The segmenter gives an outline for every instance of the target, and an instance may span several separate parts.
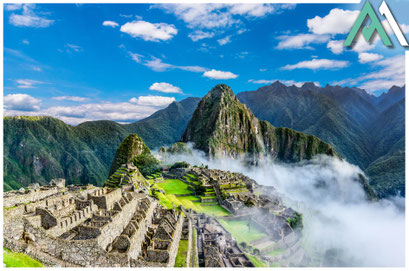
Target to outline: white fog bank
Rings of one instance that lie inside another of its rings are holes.
[[[310,161],[294,164],[287,164],[265,161],[261,166],[249,168],[243,165],[240,161],[228,159],[220,160],[208,160],[202,152],[193,151],[193,155],[173,155],[164,159],[168,163],[179,161],[186,161],[193,165],[207,164],[211,168],[240,172],[252,178],[262,185],[274,186],[278,192],[282,194],[287,205],[303,214],[303,245],[305,250],[315,255],[324,255],[328,249],[337,251],[337,264],[344,266],[377,266],[381,267],[404,266],[405,262],[405,230],[404,199],[397,198],[375,202],[367,202],[362,186],[356,181],[359,173],[364,174],[358,167],[335,158],[320,156]]]

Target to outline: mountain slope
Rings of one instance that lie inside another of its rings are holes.
[[[147,146],[152,149],[159,148],[160,146],[169,145],[179,140],[185,129],[187,124],[190,119],[200,100],[200,98],[187,98],[179,102],[173,102],[166,108],[158,111],[149,117],[140,121],[122,126],[129,132],[138,134],[144,141]]]
[[[370,128],[371,131],[377,131],[372,136],[375,154],[378,158],[370,164],[365,171],[370,178],[370,183],[378,192],[382,196],[394,195],[396,194],[404,196],[405,194],[405,99],[403,99],[394,104],[379,115],[378,119],[373,124]]]
[[[364,168],[369,164],[370,156],[371,155],[368,142],[361,140],[365,138],[363,128],[358,124],[335,102],[325,95],[319,93],[316,89],[315,85],[311,83],[306,83],[300,88],[293,86],[288,87],[277,81],[274,84],[260,88],[256,91],[251,91],[239,93],[237,97],[252,110],[257,118],[267,120],[275,126],[280,126],[287,127],[317,136],[334,146],[338,153],[350,162],[358,165]]]
[[[312,83],[306,83],[302,87],[288,86],[276,82],[272,85],[262,87],[255,91],[242,92],[237,95],[240,101],[246,104],[254,113],[257,118],[264,119],[275,125],[284,126],[312,134],[324,140],[332,145],[340,155],[348,161],[361,167],[370,178],[370,182],[381,196],[394,195],[398,190],[402,195],[404,191],[404,146],[405,142],[404,129],[404,105],[405,87],[398,87],[394,86],[387,92],[378,97],[367,94],[363,89],[326,86],[322,88],[316,86]]]
[[[313,136],[304,134],[288,128],[277,128],[265,121],[258,120],[248,108],[240,102],[227,85],[217,85],[201,100],[190,121],[181,139],[182,142],[193,142],[196,148],[204,151],[212,157],[239,157],[246,158],[253,162],[257,162],[262,156],[267,156],[284,161],[293,162],[299,161],[303,159],[308,159],[317,154],[337,155],[334,149],[328,144]]]
[[[102,180],[106,177],[106,170],[105,166],[88,144],[82,141],[79,131],[57,119],[49,117],[5,117],[4,122],[4,186],[5,190],[16,189],[34,182],[45,184],[49,182],[52,178],[63,177],[70,181],[68,183],[85,183],[102,184]]]
[[[51,117],[4,117],[4,187],[5,191],[22,187],[37,182],[41,184],[46,184],[53,178],[66,178],[68,184],[75,183],[102,185],[107,178],[117,147],[130,134],[140,132],[142,138],[150,148],[157,148],[163,145],[170,145],[180,138],[200,98],[188,98],[179,102],[174,102],[166,108],[161,110],[144,120],[139,121],[132,124],[124,125],[111,121],[92,121],[83,123],[77,126],[70,126],[59,120]]]

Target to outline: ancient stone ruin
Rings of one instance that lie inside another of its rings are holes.
[[[186,266],[213,267],[255,267],[247,254],[228,231],[219,222],[217,217],[212,217],[181,206],[175,206],[169,209],[164,207],[160,200],[151,196],[149,184],[132,164],[124,164],[117,169],[107,182],[105,187],[96,187],[92,185],[65,185],[65,179],[53,179],[47,186],[32,185],[25,189],[4,193],[4,225],[4,246],[14,251],[22,252],[40,261],[46,266],[83,267],[174,267],[181,241],[186,245],[187,252],[185,256]],[[197,167],[175,168],[160,174],[159,181],[177,176],[182,182],[190,183],[185,174],[193,174],[199,183],[190,184],[207,192],[201,198],[201,204],[214,205],[219,204],[231,213],[230,219],[246,217],[258,227],[268,234],[267,244],[274,243],[275,247],[296,251],[299,257],[291,262],[300,262],[305,258],[303,251],[299,246],[300,234],[296,227],[298,213],[284,206],[278,196],[254,193],[262,188],[251,179],[242,174]],[[275,259],[263,257],[267,262]]]

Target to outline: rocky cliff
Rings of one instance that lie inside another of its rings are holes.
[[[182,142],[193,142],[196,148],[204,151],[211,157],[228,157],[235,158],[239,157],[248,159],[252,162],[257,162],[260,158],[268,156],[272,158],[287,162],[295,162],[305,159],[309,159],[318,154],[325,154],[331,156],[337,156],[336,151],[327,143],[314,136],[305,134],[288,128],[277,128],[273,126],[268,122],[258,120],[248,108],[238,100],[229,86],[221,84],[216,86],[201,100],[188,125],[181,139]]]

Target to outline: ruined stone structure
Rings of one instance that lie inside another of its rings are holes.
[[[116,170],[104,187],[70,185],[66,187],[64,179],[53,179],[48,186],[32,185],[28,188],[4,193],[4,246],[14,251],[22,252],[40,261],[47,266],[94,267],[174,267],[177,257],[185,257],[185,266],[214,267],[253,267],[254,265],[240,246],[226,229],[219,223],[218,218],[207,216],[179,205],[167,210],[159,200],[150,196],[149,185],[133,164],[125,164]],[[163,177],[178,178],[189,185],[192,192],[202,191],[199,197],[202,205],[221,205],[232,213],[229,219],[244,217],[268,235],[261,245],[287,251],[273,259],[259,255],[267,262],[284,262],[287,266],[299,263],[305,258],[303,250],[300,246],[300,232],[294,228],[298,225],[302,225],[299,214],[290,208],[285,207],[274,189],[260,186],[253,180],[242,174],[197,167],[175,169],[162,174],[159,181],[163,181]],[[182,256],[178,256],[181,241],[186,252]],[[194,181],[188,178],[186,174],[194,175]]]
[[[218,222],[217,220],[202,214],[200,215],[196,215],[194,219],[198,234],[198,244],[199,266],[204,267],[254,267],[254,265],[238,246],[236,241],[232,238],[231,234],[224,229]]]
[[[91,266],[95,267],[118,266],[140,266],[146,262],[150,266],[174,266],[179,241],[181,237],[184,223],[184,217],[180,211],[164,209],[157,201],[142,191],[137,191],[135,187],[110,188],[84,187],[77,189],[73,186],[67,188],[59,186],[60,182],[52,185],[22,192],[9,192],[4,195],[5,210],[4,221],[4,245],[14,251],[21,251],[41,261],[47,266]]]

